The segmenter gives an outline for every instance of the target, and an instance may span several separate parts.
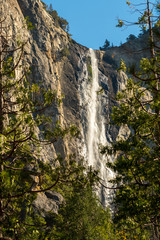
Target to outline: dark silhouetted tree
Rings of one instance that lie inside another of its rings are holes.
[[[104,45],[105,46],[98,48],[102,51],[105,51],[110,47],[110,43],[106,38]]]

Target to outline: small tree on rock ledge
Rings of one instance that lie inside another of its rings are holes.
[[[106,38],[104,45],[105,46],[98,48],[102,51],[105,51],[110,47],[110,43]]]

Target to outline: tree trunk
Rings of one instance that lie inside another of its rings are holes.
[[[2,99],[3,101],[2,96],[2,53],[3,49],[2,42],[2,21],[3,21],[1,17],[0,18],[0,134],[4,133],[3,132],[3,104]],[[1,225],[3,221],[3,204],[2,195],[2,191],[0,188],[0,239],[3,239],[2,231],[1,229]],[[2,156],[0,156],[0,174],[3,170]],[[2,8],[1,6],[0,14],[2,17]],[[2,181],[1,176],[0,175],[0,183],[1,185]]]

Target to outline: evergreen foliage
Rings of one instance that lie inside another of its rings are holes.
[[[50,6],[49,6],[43,2],[42,3],[44,8],[52,17],[55,22],[55,25],[58,27],[60,27],[64,30],[68,32],[69,32],[69,24],[67,20],[62,17],[59,17],[57,12],[55,9],[54,11],[51,3]]]
[[[131,34],[126,38],[127,42],[130,41],[137,39],[135,38],[137,37],[133,34]]]
[[[117,94],[117,101],[119,102],[119,106],[113,108],[112,119],[115,125],[125,129],[128,128],[128,137],[124,138],[118,138],[111,148],[109,147],[104,148],[104,152],[106,151],[110,154],[117,153],[117,160],[113,163],[108,163],[108,166],[116,172],[116,178],[112,181],[117,187],[116,195],[113,203],[115,207],[115,213],[114,222],[121,227],[123,232],[125,232],[127,239],[152,239],[156,240],[160,239],[160,214],[159,210],[160,202],[160,121],[160,53],[158,45],[160,41],[160,38],[155,35],[155,31],[152,27],[152,19],[154,19],[151,12],[152,7],[148,0],[146,0],[146,3],[142,3],[143,7],[145,6],[145,11],[141,15],[137,24],[139,24],[144,29],[149,29],[149,34],[150,58],[143,58],[140,62],[140,69],[137,73],[134,69],[127,69],[122,59],[121,70],[128,71],[132,78],[128,78],[125,89]],[[156,25],[159,29],[159,15],[156,19]],[[119,26],[123,26],[126,22],[119,20]],[[128,6],[132,4],[127,1]]]
[[[58,104],[60,101],[52,91],[43,88],[37,84],[31,84],[29,80],[29,71],[25,64],[23,57],[23,53],[25,48],[26,43],[19,40],[15,41],[15,36],[7,35],[9,27],[6,22],[6,18],[1,11],[0,28],[0,239],[39,239],[40,234],[46,227],[46,222],[44,218],[36,214],[33,208],[33,202],[37,194],[48,190],[55,189],[62,185],[67,185],[70,180],[83,169],[76,165],[70,164],[66,166],[60,157],[47,163],[43,162],[41,156],[41,148],[56,141],[59,137],[63,137],[67,134],[75,135],[77,129],[73,126],[66,129],[62,129],[58,122],[56,126],[46,129],[45,126],[50,125],[50,119],[45,117],[42,113],[54,100]],[[32,27],[27,18],[26,23],[30,30]],[[59,164],[55,167],[58,160]],[[41,135],[41,141],[39,137]]]
[[[106,51],[110,46],[110,42],[106,39],[104,44],[103,47],[98,48],[102,51]]]
[[[84,185],[80,184],[76,181],[72,186],[73,190],[66,196],[64,204],[60,208],[58,216],[56,215],[54,216],[54,220],[52,219],[55,228],[52,234],[53,239],[62,240],[68,240],[72,239],[77,240],[83,240],[87,239],[94,240],[110,240],[114,239],[113,227],[110,214],[108,209],[104,210],[96,196],[93,192],[93,187],[89,181]]]
[[[56,93],[53,93],[51,89],[47,91],[42,87],[37,84],[32,84],[29,79],[29,69],[25,65],[24,54],[26,42],[15,41],[16,36],[9,38],[6,34],[8,28],[5,17],[0,19],[0,239],[22,239],[27,240],[31,239],[35,240],[60,239],[72,239],[112,239],[113,232],[111,226],[111,220],[108,211],[103,210],[94,194],[91,192],[97,178],[97,173],[86,169],[81,162],[76,163],[74,156],[65,161],[59,156],[51,161],[44,163],[41,157],[42,148],[46,145],[54,143],[58,138],[62,138],[67,134],[74,136],[78,134],[76,127],[72,126],[63,130],[58,122],[56,126],[51,127],[51,120],[41,113],[54,102],[58,104],[62,101],[56,97]],[[34,201],[38,193],[44,193],[53,189],[61,193],[65,198],[63,207],[60,209],[59,216],[52,212],[48,212],[45,216],[40,213],[38,215],[33,206]],[[29,29],[33,28],[27,17],[26,22]]]

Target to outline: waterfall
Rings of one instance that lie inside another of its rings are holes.
[[[113,174],[111,170],[106,168],[106,156],[101,155],[99,147],[101,145],[105,146],[105,145],[109,144],[110,135],[109,132],[106,132],[106,128],[107,124],[106,119],[106,112],[103,110],[106,109],[108,105],[108,98],[107,93],[97,94],[101,88],[101,82],[104,82],[107,86],[108,82],[108,77],[99,72],[98,67],[98,63],[94,49],[89,49],[88,54],[81,56],[81,60],[79,66],[81,70],[79,77],[79,86],[80,100],[81,112],[82,134],[82,141],[80,144],[80,152],[81,154],[87,162],[87,165],[92,166],[94,169],[99,170],[99,175],[102,181],[105,186],[109,186],[108,180],[112,178]],[[111,191],[101,186],[97,187],[97,192],[100,197],[102,202],[104,206],[108,205],[109,199],[111,195]],[[87,64],[91,64],[92,74],[92,79],[89,78],[88,68]],[[90,62],[87,61],[88,57],[90,60]]]
[[[94,50],[92,49],[90,49],[91,62],[92,70],[92,76],[91,87],[90,100],[88,103],[88,112],[87,110],[88,118],[88,137],[87,141],[88,153],[88,164],[94,166],[96,162],[96,157],[98,149],[97,148],[97,137],[98,130],[97,132],[98,127],[97,120],[97,93],[99,89],[98,76],[98,65]]]

